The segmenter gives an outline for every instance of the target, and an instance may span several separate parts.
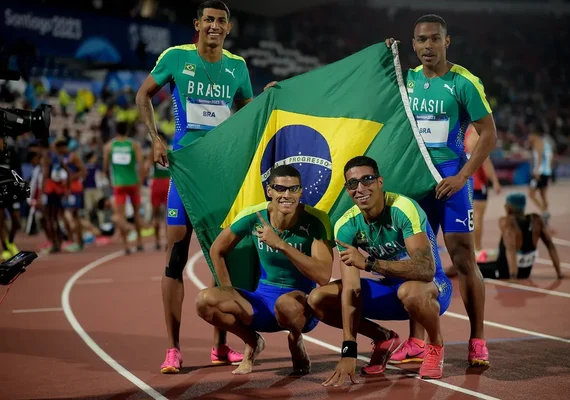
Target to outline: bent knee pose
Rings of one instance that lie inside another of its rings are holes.
[[[324,382],[325,386],[343,384],[347,376],[354,384],[357,352],[356,339],[357,333],[368,336],[374,344],[370,363],[361,369],[364,374],[380,374],[384,372],[389,358],[401,343],[397,333],[381,326],[372,320],[406,320],[412,318],[418,321],[426,328],[429,338],[420,372],[422,378],[441,379],[443,372],[444,349],[439,316],[447,310],[451,299],[452,289],[450,280],[445,276],[437,250],[437,242],[424,212],[415,201],[399,194],[382,191],[383,179],[380,175],[375,161],[369,157],[359,156],[349,161],[345,167],[346,188],[355,203],[337,222],[334,229],[341,260],[341,279],[313,291],[309,298],[309,304],[316,317],[328,325],[342,329],[343,337],[341,358],[333,374]],[[360,274],[362,270],[379,274],[379,279],[361,278]],[[367,259],[358,249],[368,252]]]
[[[288,340],[294,371],[307,374],[310,370],[310,359],[305,350],[302,333],[312,331],[318,322],[307,305],[307,296],[317,284],[323,285],[329,282],[332,271],[332,230],[327,214],[299,202],[302,194],[302,189],[299,172],[289,164],[272,169],[266,193],[271,200],[242,210],[230,226],[222,231],[211,247],[210,255],[221,286],[202,290],[196,300],[197,313],[205,320],[217,328],[231,332],[242,339],[246,345],[243,360],[233,374],[246,374],[252,371],[255,360],[266,345],[259,332],[289,331]],[[260,259],[262,272],[258,287],[253,293],[232,287],[224,258],[243,238],[254,241]]]

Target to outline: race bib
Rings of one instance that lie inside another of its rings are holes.
[[[213,129],[230,117],[231,111],[227,103],[222,100],[212,100],[187,98],[186,107],[187,129],[204,130],[209,130]]]
[[[112,162],[113,164],[122,165],[129,165],[131,162],[131,154],[130,152],[126,153],[118,152],[113,152],[112,157]]]
[[[61,182],[66,180],[68,176],[67,172],[65,169],[61,168],[55,168],[51,170],[50,179],[55,182]]]
[[[533,265],[537,256],[537,252],[536,250],[528,253],[517,253],[517,262],[518,268],[531,268]]]
[[[438,115],[422,114],[420,115],[416,115],[416,119],[420,134],[421,134],[427,147],[446,147],[449,133],[449,117],[445,115]]]

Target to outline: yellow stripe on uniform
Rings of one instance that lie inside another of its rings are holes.
[[[196,45],[194,44],[187,44],[185,45],[181,45],[170,47],[163,51],[158,58],[156,63],[157,65],[160,61],[169,51],[174,50],[178,50],[195,51],[196,49]]]
[[[319,220],[325,228],[326,232],[326,239],[328,240],[332,240],[332,229],[328,215],[324,212],[313,207],[305,204],[304,208],[306,212],[310,214],[319,219]]]
[[[355,205],[345,212],[337,221],[334,227],[334,234],[335,238],[336,238],[341,227],[347,223],[353,218],[357,217],[360,213],[361,215],[361,210]]]
[[[394,193],[386,192],[386,201],[385,206],[388,206],[396,208],[403,212],[410,221],[412,225],[413,234],[415,234],[423,232],[421,225],[420,216],[416,207],[410,199],[404,196]]]
[[[241,212],[239,212],[232,223],[237,221],[247,216],[260,211],[263,210],[267,209],[269,202],[270,201],[267,201],[262,203],[244,208]]]
[[[486,98],[483,86],[480,82],[479,79],[468,70],[460,65],[454,64],[450,71],[454,72],[460,75],[466,79],[474,85],[480,96],[482,102],[484,106],[488,113],[492,112],[491,108]]]
[[[244,58],[240,56],[234,54],[225,49],[223,49],[223,54],[227,57],[233,59],[239,60],[244,62],[244,63],[246,62]]]

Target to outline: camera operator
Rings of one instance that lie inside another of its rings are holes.
[[[2,247],[2,260],[6,261],[20,252],[14,243],[15,237],[21,227],[20,214],[20,202],[14,202],[0,205],[0,239]],[[6,139],[0,136],[0,167],[15,171],[18,175],[22,176],[22,171],[20,158],[15,148],[7,143]],[[11,221],[10,228],[6,233],[5,219],[8,213]]]

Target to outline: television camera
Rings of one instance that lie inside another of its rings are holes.
[[[51,105],[41,104],[34,110],[28,110],[12,108],[0,108],[0,137],[3,143],[0,153],[4,153],[6,149],[6,137],[15,138],[30,131],[43,146],[48,146],[49,130],[51,119]],[[4,166],[0,166],[0,207],[4,207],[29,198],[30,194],[29,184],[20,177],[17,172]],[[10,285],[38,255],[34,252],[22,251],[15,255],[7,261],[0,263],[0,285]],[[0,80],[20,80],[20,75],[17,71],[0,70]]]

